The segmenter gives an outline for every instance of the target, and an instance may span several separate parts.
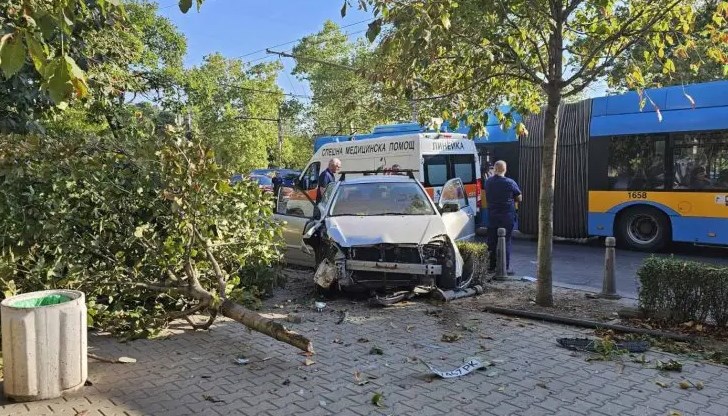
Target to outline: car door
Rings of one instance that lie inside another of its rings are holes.
[[[449,236],[456,240],[473,238],[475,234],[475,221],[474,216],[475,210],[471,207],[463,184],[460,178],[453,178],[444,184],[437,203],[438,206],[441,210],[447,204],[457,204],[457,210],[450,212],[442,212],[442,217]]]
[[[275,210],[274,219],[282,224],[285,246],[284,257],[287,263],[303,266],[315,267],[315,256],[312,248],[304,244],[302,236],[307,225],[314,220],[314,203],[303,190],[298,188],[282,186],[279,191]]]

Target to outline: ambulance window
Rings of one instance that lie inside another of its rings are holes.
[[[425,186],[428,187],[444,185],[448,179],[448,163],[447,156],[441,155],[435,155],[431,156],[424,156],[424,160]]]
[[[454,177],[462,179],[463,184],[470,184],[475,183],[475,163],[474,155],[451,155],[454,172]]]
[[[314,162],[309,166],[307,170],[303,176],[303,181],[302,185],[304,190],[308,190],[315,189],[318,185],[318,179],[320,166],[320,162]]]

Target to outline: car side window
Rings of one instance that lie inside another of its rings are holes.
[[[276,214],[283,215],[306,218],[312,218],[314,215],[314,205],[305,192],[298,189],[284,186],[280,188],[277,200],[276,209]]]
[[[331,197],[336,183],[332,182],[327,185],[327,186],[321,199],[320,204],[325,207],[328,203]]]
[[[439,201],[439,205],[442,206],[447,203],[456,203],[460,210],[468,205],[468,200],[462,182],[459,178],[454,178],[446,183],[443,187]]]

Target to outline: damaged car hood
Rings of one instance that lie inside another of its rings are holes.
[[[407,215],[405,216],[351,216],[329,217],[325,219],[327,232],[330,238],[342,246],[346,247],[381,244],[427,244],[434,236],[448,234],[441,217],[434,215],[417,216]]]

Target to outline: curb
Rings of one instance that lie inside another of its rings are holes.
[[[591,237],[577,238],[569,238],[554,236],[551,241],[558,242],[564,242],[578,244],[588,244],[594,241],[598,241],[600,237],[595,236]],[[529,241],[538,241],[538,236],[536,235],[523,233],[518,230],[514,230],[512,233],[512,237],[513,239]],[[487,227],[482,226],[476,228],[476,235],[482,237],[487,236]]]
[[[554,315],[550,314],[490,306],[486,306],[482,311],[492,313],[554,323],[593,329],[610,329],[619,332],[640,334],[686,342],[693,342],[697,337],[669,332],[611,324]]]

